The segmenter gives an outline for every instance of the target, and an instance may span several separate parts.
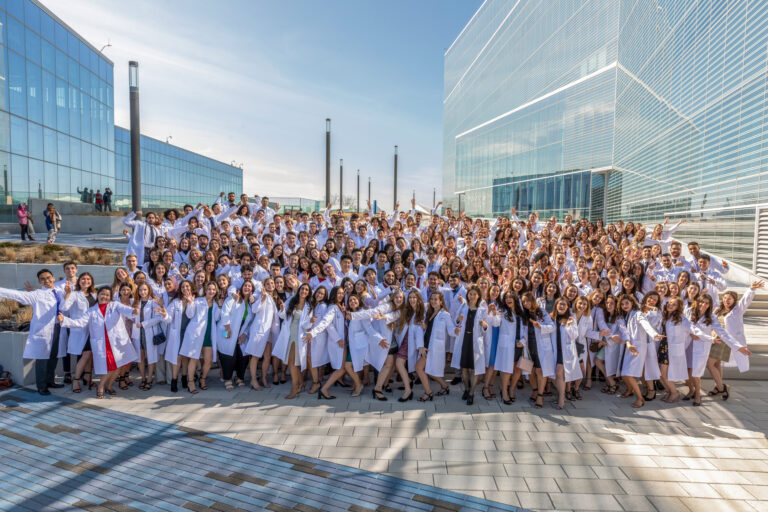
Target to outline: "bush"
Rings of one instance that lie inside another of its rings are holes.
[[[46,255],[53,254],[59,252],[64,251],[64,247],[54,244],[50,244],[42,246],[42,253]]]
[[[16,313],[16,318],[18,323],[21,324],[30,322],[33,316],[33,308],[30,306],[22,306]]]

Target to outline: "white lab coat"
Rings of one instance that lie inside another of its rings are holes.
[[[283,321],[277,340],[274,345],[272,355],[282,360],[285,364],[289,364],[288,356],[290,355],[290,336],[291,318],[287,316],[286,310],[290,301],[287,300],[282,311],[277,314]],[[304,333],[308,331],[311,325],[311,312],[309,302],[306,301],[302,310],[299,324],[298,333],[297,348],[299,351],[300,362],[302,371],[306,370],[307,354],[307,344],[304,340]]]
[[[618,327],[618,322],[612,323],[614,324],[607,323],[608,327],[612,332],[605,340],[607,344],[604,351],[606,371],[607,376],[620,376],[620,363],[623,352],[624,344],[622,341],[617,342],[612,339],[612,335],[620,334]]]
[[[660,366],[658,360],[658,348],[660,341],[651,336],[648,339],[648,346],[646,355],[644,371],[643,375],[646,380],[658,380],[661,376]],[[643,313],[646,319],[657,333],[661,333],[662,317],[662,311],[657,309]]]
[[[562,355],[562,360],[565,382],[572,382],[582,378],[582,373],[579,363],[579,359],[576,347],[576,343],[579,336],[578,325],[575,321],[569,325],[563,325],[558,322],[554,323],[554,330],[550,336],[552,340],[556,366],[557,343],[557,331],[559,328],[560,334],[560,345],[559,349]]]
[[[747,346],[747,342],[744,329],[743,317],[755,296],[755,290],[750,288],[743,295],[730,313],[724,315],[724,327],[734,341],[738,343],[735,349],[732,345],[731,358],[725,365],[731,367],[736,365],[741,373],[745,372],[749,370],[749,357],[736,351],[742,346]]]
[[[487,309],[484,302],[477,309],[475,315],[473,329],[472,333],[473,337],[473,350],[474,370],[476,375],[481,375],[485,373],[485,339],[486,329],[481,326],[481,322],[485,320],[487,315]],[[452,367],[458,369],[461,367],[461,357],[463,346],[464,335],[467,323],[467,314],[469,309],[467,304],[464,303],[459,305],[455,318],[463,317],[459,326],[459,332],[454,340],[451,363]]]
[[[345,320],[342,311],[337,307],[331,304],[326,311],[322,319],[316,322],[309,331],[313,339],[325,331],[327,338],[327,344],[328,358],[333,369],[337,370],[342,368],[344,356],[344,324]],[[342,341],[342,346],[337,342]]]
[[[66,312],[69,318],[78,318],[86,313],[91,306],[86,295],[79,291],[73,291],[60,307],[62,313]],[[67,342],[67,354],[81,355],[84,347],[88,338],[88,329],[86,325],[83,327],[70,327]],[[64,333],[64,329],[62,329],[62,337]]]
[[[153,336],[163,331],[163,327],[172,321],[166,310],[165,315],[155,312],[155,308],[160,307],[156,301],[149,299],[143,307],[144,321],[140,325],[144,327],[145,335],[145,341],[146,355],[148,364],[154,364],[161,359],[164,354],[167,341],[159,345],[154,345],[153,340]],[[140,323],[141,309],[133,318],[134,321],[131,335],[136,353],[140,355],[141,346],[140,341],[140,333],[141,329],[136,325]]]
[[[61,326],[70,328],[77,327],[87,327],[90,335],[94,369],[94,373],[98,375],[104,375],[108,373],[107,369],[106,342],[105,332],[109,333],[110,348],[118,369],[119,368],[138,359],[138,355],[135,350],[124,324],[125,319],[130,319],[133,314],[133,308],[113,301],[108,304],[104,316],[100,310],[98,304],[90,308],[86,313],[75,319],[71,318],[65,318]]]
[[[259,298],[252,306],[252,311],[247,340],[244,346],[243,354],[253,356],[259,358],[263,356],[267,343],[270,339],[274,323],[277,319],[277,309],[272,297],[266,295],[263,303]]]
[[[166,336],[167,338],[165,350],[165,360],[174,365],[178,364],[178,359],[181,342],[181,328],[182,318],[185,313],[182,304],[181,298],[174,300],[166,306],[166,310],[170,318],[170,322],[166,324]]]
[[[232,297],[228,297],[223,304],[221,316],[217,326],[220,333],[217,349],[222,354],[230,356],[234,355],[235,350],[239,336],[245,334],[247,341],[248,330],[251,324],[253,315],[252,309],[258,304],[248,304],[248,314],[245,315],[246,307],[245,301],[238,301]],[[226,326],[229,326],[229,337],[226,337]],[[245,316],[245,321],[242,319]]]
[[[635,346],[637,351],[637,355],[633,355],[624,344],[623,359],[621,362],[621,375],[639,378],[644,375],[644,367],[646,363],[648,351],[653,349],[655,345],[653,339],[658,333],[640,311],[635,310],[630,312],[628,318],[620,317],[617,321],[617,326],[623,343],[629,341],[631,345]]]
[[[455,324],[450,314],[444,310],[440,310],[434,318],[430,338],[428,344],[423,342],[419,344],[417,348],[428,346],[425,371],[429,375],[435,377],[443,377],[446,355],[446,348],[452,345],[452,340],[455,336],[454,332]]]
[[[517,340],[522,338],[523,323],[516,315],[512,314],[512,320],[507,319],[503,311],[498,311],[493,315],[488,315],[487,320],[490,327],[499,327],[499,336],[497,344],[496,355],[494,369],[504,373],[510,374],[514,372],[515,358],[515,351]],[[520,324],[520,332],[518,332],[518,321]]]
[[[577,324],[578,334],[576,342],[584,348],[579,358],[579,362],[586,365],[589,355],[589,348],[590,340],[588,339],[589,335],[593,329],[593,318],[586,315],[577,320]],[[577,351],[579,350],[577,346]]]
[[[186,330],[179,354],[194,359],[199,359],[203,345],[207,326],[208,305],[205,297],[198,297],[187,308],[185,313],[190,320]],[[218,340],[219,336],[216,327],[216,323],[219,319],[221,314],[221,309],[215,301],[213,303],[211,334],[211,340],[213,352],[213,361],[217,360]]]
[[[327,342],[327,334],[325,331],[320,333],[317,337],[313,337],[309,343],[310,347],[311,361],[312,368],[316,368],[324,365],[329,362]],[[321,321],[329,306],[325,303],[321,303],[316,305],[311,316],[315,317],[315,321],[312,325],[312,328]]]
[[[688,368],[686,356],[686,350],[691,341],[691,334],[693,327],[689,320],[684,315],[679,324],[674,324],[671,319],[665,322],[665,330],[666,340],[668,344],[668,380],[672,382],[683,381],[688,379]]]
[[[388,344],[386,350],[377,344],[384,338],[374,329],[371,321],[367,319],[361,320],[351,320],[348,329],[348,336],[350,359],[352,360],[354,371],[361,371],[367,362],[370,362],[379,372],[386,358],[389,347],[390,339],[384,339]]]
[[[126,256],[130,254],[136,255],[137,259],[137,265],[140,269],[144,262],[145,239],[146,221],[134,220],[136,216],[136,212],[132,212],[122,219],[123,224],[133,229],[133,231],[129,238],[128,244],[125,251]],[[125,257],[123,261],[125,264]]]
[[[0,298],[10,299],[24,305],[32,306],[33,314],[22,358],[29,359],[49,359],[53,340],[54,327],[57,315],[57,301],[53,289],[44,288],[27,292],[4,288],[0,288]],[[63,303],[64,295],[57,291],[59,301]]]
[[[706,365],[712,345],[716,335],[725,343],[729,345],[733,351],[743,346],[729,334],[720,324],[716,317],[711,316],[712,323],[707,325],[702,317],[696,324],[692,322],[693,328],[693,332],[699,339],[692,341],[691,364],[689,365],[693,377],[702,377],[706,369]]]
[[[542,319],[536,321],[540,324],[540,328],[535,328],[532,323],[523,328],[524,337],[530,353],[530,331],[532,328],[536,339],[536,349],[540,367],[544,377],[554,378],[555,374],[555,363],[554,344],[551,337],[555,327],[553,322],[549,315],[544,314]]]

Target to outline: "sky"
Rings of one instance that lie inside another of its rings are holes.
[[[356,170],[361,169],[361,207],[367,198],[367,180],[372,179],[372,196],[386,209],[393,203],[393,150],[399,145],[398,195],[401,205],[408,204],[415,189],[418,204],[431,206],[434,186],[440,198],[442,151],[443,54],[481,4],[480,0],[233,0],[212,2],[208,0],[43,0],[44,4],[95,47],[112,44],[103,51],[115,64],[115,123],[128,128],[128,60],[139,61],[141,133],[163,140],[172,135],[171,143],[222,161],[244,165],[244,191],[250,195],[295,196],[324,200],[325,188],[325,118],[332,118],[331,169],[331,193],[339,194],[339,159],[344,158],[344,196],[356,196]]]

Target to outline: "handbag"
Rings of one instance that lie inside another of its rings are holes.
[[[152,339],[153,343],[154,346],[160,345],[166,342],[166,336],[163,332],[159,332],[161,333],[154,334]]]
[[[598,352],[600,348],[600,344],[599,346],[600,341],[598,340],[592,340],[589,345],[589,348],[590,352]]]
[[[14,384],[9,371],[0,371],[0,390],[3,390],[12,387]]]
[[[517,363],[517,367],[523,371],[527,372],[531,372],[533,369],[533,361],[529,359],[524,356],[522,356],[518,359]]]

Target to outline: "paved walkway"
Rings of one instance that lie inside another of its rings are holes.
[[[110,399],[94,400],[93,391],[75,395],[68,391],[59,394],[114,410],[296,454],[535,510],[629,510],[633,511],[744,510],[768,510],[768,381],[734,381],[730,400],[704,398],[704,406],[696,409],[684,401],[670,406],[656,399],[637,411],[630,406],[632,400],[603,395],[597,388],[585,393],[585,400],[569,403],[564,411],[556,411],[549,402],[540,410],[533,409],[524,392],[512,406],[478,397],[471,408],[459,400],[460,389],[454,386],[450,395],[425,404],[415,402],[375,401],[368,395],[352,399],[344,389],[333,388],[338,400],[322,401],[305,393],[295,400],[284,400],[288,385],[259,392],[241,388],[229,393],[212,377],[209,390],[193,396],[185,392],[171,393],[167,387],[156,386],[148,393],[132,389]]]
[[[158,421],[154,421],[63,398],[45,397],[16,390],[0,397],[0,510],[25,510],[150,511],[215,511],[234,512],[260,510],[279,512],[375,512],[419,511],[474,512],[514,512],[516,508],[419,484],[285,452]]]

